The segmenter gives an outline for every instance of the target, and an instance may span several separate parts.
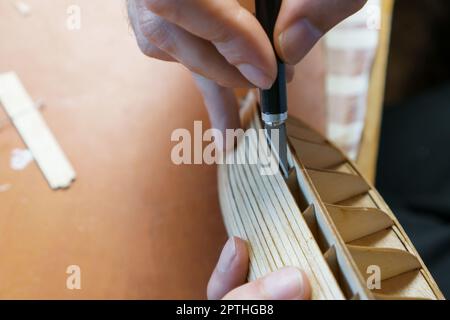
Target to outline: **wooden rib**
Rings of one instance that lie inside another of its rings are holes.
[[[429,285],[425,275],[427,274],[422,270],[420,273],[418,270],[403,274],[394,278],[386,280],[382,282],[382,290],[376,293],[382,293],[397,296],[404,296],[408,295],[412,297],[424,296],[435,300],[437,297]],[[378,248],[390,248],[402,250],[407,250],[407,248],[397,235],[395,230],[396,226],[385,230],[383,230],[360,239],[353,241],[349,244],[357,246],[362,246]],[[407,275],[413,273],[414,273],[413,280]]]
[[[346,162],[345,162],[336,166],[328,168],[325,168],[331,171],[333,171],[345,173],[351,174],[358,175],[356,171],[353,168],[350,163]]]
[[[380,210],[372,208],[360,208],[331,205],[325,205],[328,211],[341,236],[346,243],[362,238],[388,228],[393,225],[393,220],[384,212]]]
[[[328,264],[336,279],[337,278],[339,277],[339,267],[337,259],[336,249],[335,246],[333,246],[327,250],[324,255],[324,257]]]
[[[387,229],[379,231],[375,233],[359,239],[349,242],[348,244],[356,246],[364,247],[381,248],[389,248],[393,249],[406,250],[405,246],[400,240],[397,236],[392,228]]]
[[[348,244],[356,246],[370,247],[385,248],[389,248],[403,250],[407,250],[402,242],[397,236],[393,228],[388,228],[390,229],[383,230],[359,239],[349,242]]]
[[[318,229],[317,222],[315,214],[315,210],[313,205],[311,205],[303,212],[303,216],[305,220],[315,239],[319,238],[318,237]]]
[[[315,188],[316,188],[323,202],[331,204],[335,204],[345,200],[368,192],[370,188],[366,181],[359,176],[355,175],[325,170],[308,169],[307,172],[311,179]]]
[[[416,299],[418,298],[427,299],[436,299],[435,295],[428,284],[427,280],[424,278],[421,270],[414,270],[389,279],[385,280],[381,282],[381,289],[373,291],[374,295],[379,295],[388,296],[396,298],[396,299],[400,297]]]
[[[299,118],[293,116],[289,116],[286,123],[293,126],[297,128],[303,128],[311,131],[317,134],[318,134],[316,130],[313,129],[309,126],[303,121]],[[322,136],[321,134],[320,136]]]
[[[378,208],[378,206],[376,202],[372,199],[370,192],[358,195],[349,199],[344,200],[337,203],[336,204],[344,206],[357,207]]]
[[[303,212],[303,216],[307,224],[313,235],[315,240],[322,252],[328,249],[330,245],[325,237],[323,233],[323,231],[318,224],[314,205],[311,205]]]
[[[396,249],[363,247],[358,246],[348,245],[348,248],[362,275],[367,279],[370,275],[367,274],[367,268],[372,265],[377,266],[381,269],[381,280],[385,280],[413,270],[420,269],[421,265],[418,259],[410,253],[406,251]]]
[[[323,143],[327,140],[325,138],[316,132],[310,129],[303,127],[296,126],[294,125],[288,120],[287,125],[286,123],[288,136],[292,138],[296,138],[306,140],[312,142],[319,143]]]
[[[307,168],[323,169],[327,169],[342,164],[345,160],[344,155],[331,146],[327,144],[321,144],[291,137],[290,140],[291,144],[302,162]]]

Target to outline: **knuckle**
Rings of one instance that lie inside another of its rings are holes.
[[[169,53],[174,53],[175,49],[176,49],[176,45],[172,38],[171,32],[167,22],[161,18],[157,17],[156,18],[149,20],[141,25],[142,31],[147,40],[160,49]]]

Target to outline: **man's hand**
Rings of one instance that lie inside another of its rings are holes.
[[[310,298],[311,292],[310,286],[305,274],[298,269],[290,267],[281,269],[275,272],[253,282],[246,283],[249,261],[247,246],[245,242],[238,238],[231,238],[224,247],[218,263],[209,281],[207,294],[209,299],[242,300],[305,300]]]
[[[277,67],[275,53],[267,36],[255,17],[235,0],[128,0],[128,9],[131,23],[141,50],[148,56],[163,60],[180,62],[195,74],[197,82],[204,96],[213,126],[220,129],[239,127],[237,104],[231,90],[223,88],[249,87],[270,88],[276,77]],[[278,54],[288,65],[295,65],[305,56],[320,38],[330,29],[345,18],[356,12],[365,4],[366,0],[284,0],[276,26],[273,40]]]

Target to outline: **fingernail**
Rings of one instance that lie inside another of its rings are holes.
[[[289,27],[279,35],[279,46],[281,50],[283,60],[287,63],[292,64],[297,64],[310,50],[320,38],[323,35],[322,32],[311,24],[308,19],[305,18],[298,21]]]
[[[304,278],[302,273],[299,269],[291,267],[287,267],[275,272],[263,279],[263,283],[264,289],[266,293],[271,299],[276,300],[293,300],[306,299],[307,290],[306,289],[307,284],[305,283]]]
[[[230,238],[227,242],[222,252],[217,266],[217,270],[222,273],[225,273],[229,271],[236,255],[236,245],[235,240],[234,238]]]
[[[241,64],[237,66],[237,67],[244,77],[248,79],[251,83],[258,87],[258,88],[267,89],[271,88],[272,85],[274,81],[275,80],[270,77],[264,72],[258,68],[250,64]]]

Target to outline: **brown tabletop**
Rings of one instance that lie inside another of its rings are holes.
[[[66,25],[68,7],[74,1],[42,1],[28,1],[32,8],[30,15],[24,18],[9,1],[0,1],[0,72],[15,71],[34,100],[42,100],[45,104],[42,114],[77,172],[77,181],[67,191],[51,191],[36,164],[32,163],[23,171],[12,171],[9,161],[12,149],[25,147],[12,124],[0,128],[0,185],[10,185],[10,189],[0,193],[0,298],[88,298],[204,298],[207,281],[226,237],[218,206],[215,166],[175,166],[170,159],[170,151],[174,144],[170,140],[172,130],[184,127],[192,130],[194,120],[208,120],[200,96],[195,88],[188,72],[176,64],[163,63],[144,57],[137,48],[127,21],[124,2],[105,0],[76,0],[81,9],[81,30],[71,32]],[[80,265],[82,290],[67,290],[66,285],[68,265]]]

